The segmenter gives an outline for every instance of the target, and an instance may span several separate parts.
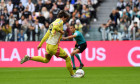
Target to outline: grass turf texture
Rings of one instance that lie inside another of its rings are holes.
[[[68,72],[66,68],[0,68],[0,84],[140,84],[140,67],[88,67],[90,68],[85,67],[84,66],[85,76],[84,78],[72,78],[70,77]]]

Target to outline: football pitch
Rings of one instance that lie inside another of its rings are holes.
[[[81,78],[71,78],[66,68],[64,66],[63,68],[61,67],[53,68],[47,67],[45,68],[0,68],[0,84],[140,84],[140,67],[87,67],[89,68],[85,67],[83,69],[85,72],[85,77]]]

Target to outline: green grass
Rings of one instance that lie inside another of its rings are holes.
[[[0,84],[140,84],[140,67],[89,67],[91,68],[84,67],[85,75],[85,77],[83,78],[71,78],[66,68],[0,68]]]

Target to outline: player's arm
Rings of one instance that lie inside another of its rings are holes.
[[[61,30],[57,31],[60,32],[62,34],[66,33],[65,32]]]
[[[66,37],[62,37],[63,40],[70,39],[74,38],[79,36],[79,33],[75,32],[73,35]]]
[[[66,37],[66,39],[71,39],[76,37],[76,35],[73,35]]]
[[[75,38],[76,36],[77,35],[73,35],[66,37],[62,37],[63,40]]]
[[[39,45],[38,44],[38,49],[41,48],[42,44],[47,40],[50,34],[50,30],[48,30],[44,37],[42,39]]]

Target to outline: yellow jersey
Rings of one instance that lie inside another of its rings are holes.
[[[53,45],[59,44],[61,37],[62,39],[62,34],[58,31],[63,30],[63,21],[60,19],[56,19],[55,21],[51,23],[49,27],[49,31],[50,33],[48,38],[47,43]]]

